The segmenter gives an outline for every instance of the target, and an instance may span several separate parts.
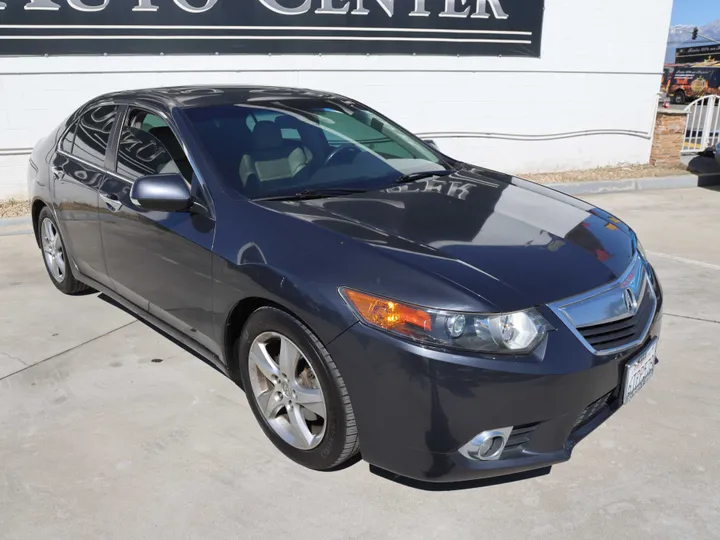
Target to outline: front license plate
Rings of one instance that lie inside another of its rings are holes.
[[[625,372],[623,398],[622,403],[626,404],[638,393],[652,376],[654,371],[658,341],[656,338],[650,345],[633,360],[626,365]]]

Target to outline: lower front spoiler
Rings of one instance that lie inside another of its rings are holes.
[[[501,477],[506,477],[511,482],[516,475],[519,479],[538,475],[524,475],[529,472],[542,470],[567,461],[571,458],[573,448],[603,423],[619,409],[619,403],[613,403],[606,406],[589,421],[572,432],[563,449],[558,451],[541,453],[528,451],[517,453],[511,458],[504,458],[492,461],[471,460],[459,452],[443,453],[431,453],[409,449],[410,454],[406,463],[414,463],[413,469],[404,470],[396,465],[392,471],[375,466],[378,473],[401,483],[418,482],[422,483],[443,484],[470,482]],[[425,462],[427,466],[418,471],[417,464]]]

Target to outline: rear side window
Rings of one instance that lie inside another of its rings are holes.
[[[111,134],[117,115],[117,106],[104,106],[93,109],[82,116],[77,125],[72,153],[79,158],[99,167],[103,168]]]
[[[60,149],[64,152],[71,154],[72,152],[75,135],[76,125],[73,125],[66,133],[62,140],[60,144]]]

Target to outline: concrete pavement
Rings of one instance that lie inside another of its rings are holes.
[[[334,473],[317,473],[300,468],[277,452],[256,424],[241,390],[212,368],[95,295],[73,298],[64,297],[50,284],[30,235],[0,237],[0,536],[3,540],[80,539],[342,539],[515,538],[630,539],[720,538],[720,333],[720,191],[694,189],[594,196],[590,200],[628,221],[638,231],[666,289],[666,314],[657,373],[639,396],[575,449],[573,460],[536,479],[438,493],[401,485],[371,473],[364,461]]]

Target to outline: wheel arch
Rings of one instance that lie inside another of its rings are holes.
[[[38,224],[38,219],[41,211],[45,208],[50,206],[41,199],[35,199],[31,206],[31,217],[33,230],[36,242],[40,248],[40,242]]]
[[[265,307],[271,307],[283,311],[302,322],[310,328],[305,321],[295,313],[283,306],[269,299],[257,296],[242,299],[236,303],[230,311],[223,327],[223,334],[222,338],[223,348],[223,352],[228,370],[231,374],[236,373],[238,360],[236,348],[237,339],[251,315],[259,309]]]

